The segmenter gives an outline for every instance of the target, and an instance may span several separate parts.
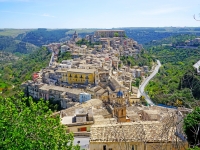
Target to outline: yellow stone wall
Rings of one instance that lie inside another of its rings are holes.
[[[102,95],[100,98],[103,102],[108,102],[109,97],[107,96]]]
[[[85,83],[87,79],[85,78],[88,77],[88,83],[90,84],[94,84],[94,82],[95,78],[94,73],[89,73],[79,72],[81,73],[73,72],[67,72],[67,76],[66,78],[62,78],[64,79],[63,82],[67,81],[69,84],[77,84],[75,83],[83,84]]]

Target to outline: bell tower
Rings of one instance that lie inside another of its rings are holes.
[[[72,38],[74,41],[78,38],[78,33],[75,31]]]
[[[117,121],[120,122],[127,122],[126,117],[126,103],[123,92],[120,90],[117,92],[117,96],[116,101],[114,105],[114,116],[117,117]]]

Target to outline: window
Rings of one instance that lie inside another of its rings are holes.
[[[132,149],[130,150],[137,150],[137,145],[132,145]]]
[[[134,145],[132,145],[132,150],[136,150],[134,148]]]
[[[106,145],[103,145],[103,150],[106,150]]]
[[[78,128],[78,132],[82,132],[87,131],[87,127],[81,127],[83,128]]]

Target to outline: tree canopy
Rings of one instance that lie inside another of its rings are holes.
[[[79,149],[79,146],[73,146],[73,133],[67,134],[66,133],[65,127],[60,124],[60,117],[52,117],[52,112],[48,108],[48,102],[41,100],[36,103],[30,98],[24,97],[22,93],[18,95],[8,98],[0,98],[0,139],[0,149],[4,150],[8,149],[12,150],[29,149],[43,149],[48,150],[46,149],[53,150],[74,150]]]
[[[154,102],[158,104],[160,103],[170,105],[178,106],[195,107],[197,102],[199,103],[200,96],[199,92],[200,86],[199,87],[200,80],[200,76],[198,76],[195,69],[193,69],[193,65],[199,60],[199,47],[195,47],[191,48],[189,47],[181,48],[177,48],[176,45],[180,42],[189,39],[196,38],[188,35],[181,35],[179,36],[171,37],[161,41],[157,43],[161,44],[159,45],[148,48],[149,54],[156,59],[160,59],[162,66],[159,70],[158,74],[150,81],[145,90]],[[165,43],[172,43],[176,46],[161,46]],[[176,103],[177,101],[182,103]]]
[[[196,107],[193,111],[193,112],[187,115],[184,119],[184,129],[187,136],[188,141],[192,146],[196,146],[196,145],[200,146],[200,107]]]
[[[10,63],[5,64],[5,63],[2,62],[2,65],[0,65],[0,85],[2,82],[3,83],[7,85],[5,86],[9,88],[7,89],[12,89],[12,92],[9,91],[11,90],[4,91],[3,94],[4,95],[6,96],[13,95],[12,93],[16,93],[20,88],[18,86],[23,82],[27,80],[30,80],[32,76],[32,73],[35,72],[39,71],[42,68],[47,66],[49,62],[51,55],[51,53],[44,47],[41,48],[22,58],[21,58],[17,61],[13,61]],[[0,86],[2,88],[2,91],[4,87],[2,87]],[[0,92],[1,92],[1,88],[0,90]]]

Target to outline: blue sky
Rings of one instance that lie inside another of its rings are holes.
[[[185,26],[200,26],[200,22],[194,20],[192,15],[196,14],[196,18],[200,19],[199,12],[200,14],[200,0],[0,0],[0,28],[102,28],[125,27],[155,27],[178,26],[184,27]]]

